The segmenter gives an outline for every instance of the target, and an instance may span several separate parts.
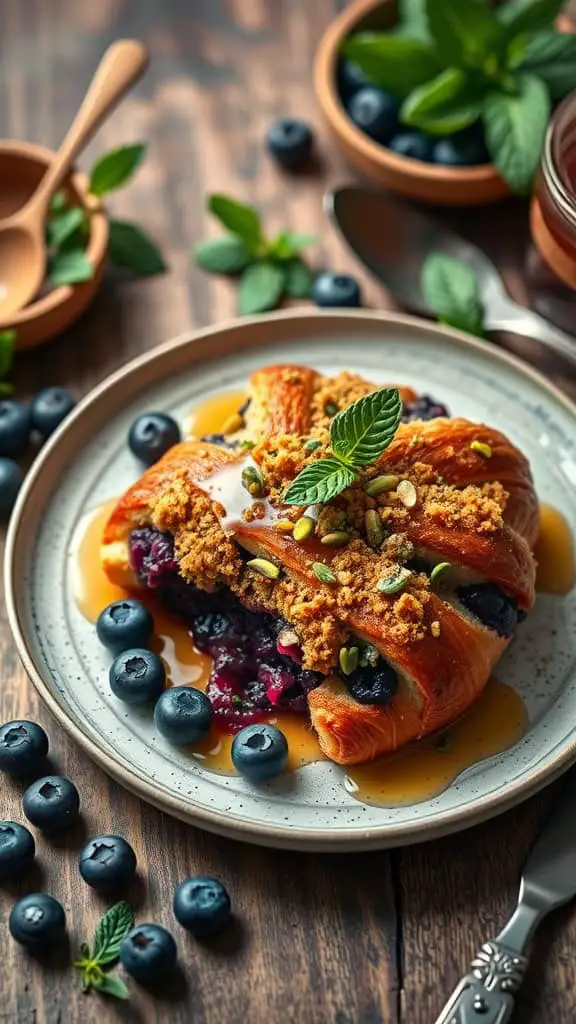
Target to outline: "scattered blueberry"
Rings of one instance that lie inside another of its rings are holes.
[[[16,902],[11,911],[9,918],[9,929],[12,936],[19,944],[31,949],[39,949],[50,946],[55,942],[63,938],[66,928],[65,914],[62,905],[51,895],[44,893],[29,893]]]
[[[294,118],[285,117],[278,120],[271,125],[266,134],[266,142],[268,150],[271,154],[283,168],[290,170],[296,169],[306,163],[310,155],[313,142],[313,137],[311,129],[304,121]]]
[[[151,412],[140,415],[133,423],[129,431],[128,442],[131,452],[147,466],[152,465],[174,445],[181,440],[181,434],[179,426],[172,417],[163,413]]]
[[[481,164],[486,162],[485,146],[471,138],[461,138],[451,137],[438,140],[433,147],[431,159],[435,164],[450,166],[468,166]]]
[[[263,781],[277,775],[285,768],[288,757],[288,745],[284,734],[275,727],[266,723],[256,723],[248,726],[238,732],[233,741],[231,751],[233,764],[241,774],[252,781]]]
[[[24,473],[17,463],[11,459],[6,457],[0,457],[0,517],[6,518],[11,512],[24,479]]]
[[[101,643],[113,653],[117,654],[129,648],[140,647],[146,647],[153,633],[154,623],[152,615],[142,602],[131,598],[127,598],[108,605],[99,615],[96,625],[97,634]]]
[[[128,934],[122,943],[119,955],[121,964],[129,974],[138,981],[144,982],[160,980],[173,969],[177,958],[177,948],[173,936],[163,927],[152,923],[144,923],[133,928]]]
[[[352,121],[364,132],[376,141],[382,143],[388,143],[395,134],[398,128],[398,118],[399,106],[395,98],[372,86],[365,86],[354,93],[348,104],[347,109]]]
[[[35,854],[35,844],[33,836],[25,826],[12,821],[0,821],[0,879],[10,877],[22,873],[33,863]]]
[[[352,276],[325,271],[316,277],[312,289],[312,297],[317,306],[330,308],[343,307],[357,307],[361,305],[361,293],[359,284]]]
[[[390,149],[398,155],[426,162],[428,162],[432,159],[433,147],[433,142],[429,137],[420,132],[414,130],[402,132],[396,135],[390,142]]]
[[[209,731],[213,716],[212,706],[207,696],[201,691],[188,686],[179,686],[167,689],[161,694],[155,706],[154,713],[155,724],[159,731],[170,743],[180,746],[195,743]]]
[[[48,752],[49,746],[48,738],[44,730],[36,723],[25,720],[15,720],[3,724],[0,728],[0,769],[16,777],[23,777],[34,774],[41,768]]]
[[[121,836],[107,834],[94,837],[89,840],[82,850],[79,857],[79,870],[82,877],[87,884],[94,888],[104,892],[119,891],[128,887],[133,880],[136,870],[136,856],[130,844]]]
[[[395,670],[386,662],[381,659],[376,667],[361,667],[345,678],[344,682],[353,698],[361,704],[376,705],[388,703],[393,697],[397,690],[398,680]]]
[[[361,88],[370,85],[369,80],[360,66],[352,61],[343,60],[340,64],[338,72],[338,82],[341,96],[345,101],[351,98],[351,96]]]
[[[22,454],[27,446],[31,429],[31,414],[29,408],[21,403],[12,399],[5,399],[0,401],[0,456],[16,457]]]
[[[503,637],[511,636],[518,623],[518,609],[515,601],[507,595],[496,585],[489,583],[477,583],[458,588],[457,593],[461,603],[485,625]]]
[[[25,815],[31,823],[43,831],[49,832],[58,831],[65,828],[75,820],[79,811],[80,801],[78,791],[75,786],[68,778],[50,775],[38,779],[27,788],[23,796],[23,807]]]
[[[164,665],[160,657],[154,653],[143,648],[134,648],[123,652],[116,657],[109,670],[109,680],[112,691],[117,698],[128,704],[143,704],[159,697],[163,691],[166,677]]]
[[[51,435],[75,406],[75,399],[68,389],[61,387],[49,387],[40,391],[32,401],[31,410],[31,425],[45,439]]]
[[[403,422],[410,422],[414,420],[428,420],[440,417],[447,417],[449,414],[447,407],[443,404],[438,402],[433,398],[427,395],[420,395],[412,401],[404,404],[402,419]]]
[[[178,885],[175,891],[173,903],[174,914],[178,922],[188,931],[194,935],[200,937],[215,933],[223,928],[231,917],[231,904],[229,895],[222,883],[215,879],[204,877],[190,877]]]

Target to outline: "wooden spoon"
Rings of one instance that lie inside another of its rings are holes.
[[[5,320],[32,300],[39,290],[45,276],[47,254],[44,235],[46,216],[51,196],[65,177],[77,155],[124,94],[141,75],[148,65],[148,52],[144,44],[136,40],[118,40],[107,49],[97,69],[81,106],[53,162],[46,172],[34,193],[21,209],[0,223],[0,320]]]

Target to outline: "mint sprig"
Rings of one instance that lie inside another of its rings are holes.
[[[425,260],[422,268],[421,287],[427,304],[441,322],[480,337],[484,335],[484,310],[476,276],[472,269],[460,261],[441,252],[432,252]]]
[[[134,915],[132,909],[128,903],[121,901],[108,909],[98,923],[95,932],[92,954],[87,943],[82,943],[80,949],[80,958],[75,961],[73,966],[82,972],[81,990],[86,993],[92,988],[120,999],[128,999],[130,995],[128,988],[120,978],[103,970],[103,966],[109,966],[118,959],[122,943],[134,924]]]
[[[272,239],[266,238],[260,216],[254,208],[225,195],[213,194],[208,197],[208,208],[230,232],[215,239],[205,240],[194,247],[193,254],[197,267],[209,273],[239,275],[238,306],[241,314],[252,314],[275,308],[285,296],[296,298],[306,298],[310,296],[313,280],[312,272],[301,256],[302,250],[316,240],[314,236],[283,231]]]
[[[12,368],[14,357],[16,338],[16,331],[12,329],[0,330],[0,396],[11,394],[14,390],[14,386],[9,381],[5,380]]]
[[[335,416],[330,425],[330,440],[332,457],[318,460],[305,467],[291,483],[284,496],[285,504],[300,505],[326,503],[354,483],[361,468],[377,460],[390,444],[395,434],[402,415],[402,402],[397,388],[384,388],[363,397]]]

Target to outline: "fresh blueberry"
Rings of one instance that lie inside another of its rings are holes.
[[[6,518],[11,512],[24,479],[24,473],[17,463],[11,459],[6,457],[0,457],[0,517]]]
[[[376,705],[387,704],[393,697],[397,690],[398,680],[395,670],[386,662],[379,660],[377,667],[361,667],[345,678],[345,683],[352,697],[361,704]]]
[[[266,723],[251,724],[238,732],[233,741],[231,752],[233,764],[241,774],[252,781],[262,781],[271,778],[281,772],[286,766],[288,758],[288,746],[286,738],[280,730],[273,726]]]
[[[501,636],[508,637],[512,635],[518,623],[518,611],[516,602],[502,591],[498,586],[490,583],[477,583],[458,588],[457,593],[462,604],[484,624]]]
[[[50,775],[38,779],[27,788],[23,796],[23,807],[25,815],[31,823],[43,831],[48,832],[54,832],[64,829],[76,819],[79,811],[80,801],[78,791],[75,786],[68,778]]]
[[[345,101],[350,99],[354,93],[363,87],[370,85],[369,79],[359,65],[351,61],[343,60],[340,64],[338,72],[338,81],[340,93],[342,97]]]
[[[50,946],[63,938],[66,928],[66,921],[63,906],[52,896],[45,893],[29,893],[16,902],[11,911],[9,918],[9,929],[12,936],[17,942],[26,947],[35,950]]]
[[[181,434],[179,426],[172,417],[163,413],[151,412],[140,415],[133,423],[129,431],[128,442],[131,452],[147,466],[152,465],[174,445],[181,441]]]
[[[117,654],[127,649],[137,647],[146,647],[153,633],[154,623],[152,615],[142,602],[131,598],[127,598],[108,605],[101,613],[96,624],[97,635],[101,643],[113,653]]]
[[[399,106],[395,98],[372,86],[365,86],[354,93],[348,104],[347,109],[352,121],[364,132],[376,141],[385,144],[393,137],[398,128],[398,118]]]
[[[390,141],[390,149],[398,155],[426,162],[428,162],[432,159],[433,147],[433,142],[429,137],[418,131],[406,131],[398,134]]]
[[[481,164],[486,162],[485,147],[472,138],[467,137],[461,138],[452,137],[438,140],[434,145],[431,159],[435,164],[450,166],[468,166]]]
[[[29,407],[12,399],[0,400],[0,456],[16,457],[22,454],[28,444],[31,427],[31,415]]]
[[[164,665],[160,657],[154,653],[144,648],[133,648],[119,654],[112,663],[109,672],[109,680],[112,691],[118,699],[128,704],[144,704],[159,697],[163,691],[166,677]]]
[[[447,407],[443,404],[438,402],[433,398],[427,395],[420,395],[411,402],[405,404],[402,417],[402,422],[410,422],[414,420],[428,420],[440,417],[446,417],[449,415]]]
[[[25,720],[15,720],[6,723],[0,727],[0,769],[16,777],[24,777],[36,773],[42,766],[48,752],[49,746],[48,738],[44,730],[36,723]]]
[[[119,891],[128,887],[135,876],[137,860],[134,851],[128,842],[121,836],[105,834],[90,839],[81,852],[79,858],[79,870],[82,877],[88,885],[103,892]]]
[[[35,844],[33,836],[25,826],[12,821],[0,821],[0,879],[10,877],[22,873],[33,863],[35,854]]]
[[[357,307],[361,305],[361,293],[359,284],[352,276],[325,271],[317,276],[314,282],[312,290],[312,297],[317,306],[330,308],[345,307]]]
[[[313,137],[311,129],[304,121],[294,118],[284,117],[273,123],[268,130],[266,136],[266,144],[270,153],[283,168],[291,170],[302,166],[309,159],[313,142]]]
[[[127,972],[138,981],[143,982],[160,980],[173,969],[177,958],[177,948],[173,936],[163,927],[152,923],[144,923],[133,928],[128,934],[122,943],[119,955],[121,963]]]
[[[155,724],[161,734],[171,743],[177,746],[182,746],[196,742],[209,731],[213,716],[212,705],[204,692],[188,686],[179,686],[167,689],[161,694],[155,706],[154,715]]]
[[[199,938],[221,930],[229,921],[231,914],[231,904],[228,892],[220,881],[206,877],[190,877],[178,885],[175,891],[173,903],[174,914],[178,922],[188,931]]]
[[[49,437],[72,410],[76,403],[74,397],[68,389],[61,387],[51,387],[41,390],[33,399],[31,407],[31,419],[32,427],[45,439]]]

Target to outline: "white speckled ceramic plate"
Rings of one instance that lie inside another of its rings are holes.
[[[195,402],[219,391],[240,388],[256,367],[278,361],[302,362],[327,372],[350,368],[378,381],[406,383],[447,403],[453,413],[488,422],[506,431],[531,459],[540,499],[559,508],[576,531],[576,410],[545,380],[493,346],[408,317],[360,311],[345,313],[283,313],[227,324],[181,338],[134,361],[94,390],[45,447],[28,477],[12,519],[7,547],[6,584],[8,613],[20,655],[38,690],[62,725],[106,771],[144,799],[192,823],[234,837],[277,846],[330,850],[383,847],[431,838],[485,819],[520,801],[564,770],[576,755],[576,592],[564,598],[542,596],[498,669],[498,676],[519,690],[527,706],[530,723],[526,736],[513,748],[466,771],[439,796],[416,805],[387,808],[364,805],[345,793],[339,767],[319,762],[256,789],[237,777],[216,776],[157,736],[149,713],[120,704],[108,691],[107,660],[91,626],[77,610],[72,596],[70,546],[74,529],[83,513],[122,491],[139,472],[126,446],[127,429],[138,412],[157,407],[181,418]]]

